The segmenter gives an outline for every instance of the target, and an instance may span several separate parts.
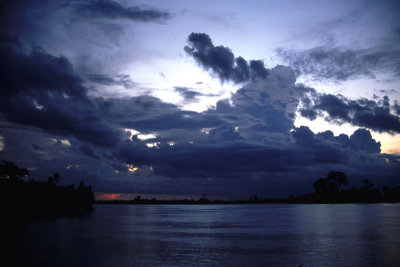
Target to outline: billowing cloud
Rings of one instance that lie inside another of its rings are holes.
[[[315,147],[322,144],[328,145],[339,147],[343,149],[350,149],[356,151],[362,151],[370,153],[380,153],[380,149],[381,145],[380,142],[376,142],[372,137],[370,131],[361,128],[356,130],[350,137],[344,134],[340,134],[339,136],[334,136],[334,134],[330,131],[321,132],[315,135],[308,127],[304,126],[300,126],[299,128],[295,128],[291,133],[297,144],[301,146],[311,147]]]
[[[6,43],[1,43],[0,48],[0,54],[3,59],[0,64],[1,97],[0,102],[0,112],[11,122],[38,127],[49,132],[64,136],[73,135],[79,139],[91,142],[98,145],[107,146],[116,143],[120,134],[118,130],[111,127],[97,116],[95,103],[87,96],[87,90],[82,84],[83,80],[74,71],[69,61],[64,57],[55,57],[38,48],[34,48],[28,55]]]
[[[88,74],[84,76],[87,80],[93,83],[102,85],[107,86],[117,85],[122,86],[127,89],[129,89],[135,86],[135,84],[132,80],[130,76],[131,75],[124,74],[120,74],[115,77],[111,77],[110,75],[102,74]]]
[[[242,83],[242,87],[226,99],[219,100],[214,107],[202,112],[185,111],[176,105],[164,102],[158,98],[146,95],[131,97],[109,98],[92,96],[88,83],[95,88],[101,86],[112,88],[116,85],[128,87],[132,81],[129,77],[104,74],[79,74],[66,57],[52,55],[39,48],[27,52],[17,39],[5,36],[0,46],[0,53],[5,60],[0,63],[0,104],[1,122],[5,129],[2,138],[5,148],[0,151],[0,155],[12,159],[24,158],[25,165],[42,167],[47,164],[52,166],[51,171],[60,171],[67,181],[75,181],[85,176],[96,191],[107,192],[187,193],[210,192],[221,195],[252,192],[283,194],[311,185],[314,179],[332,169],[344,171],[350,175],[362,170],[371,177],[377,177],[385,170],[387,179],[392,179],[399,168],[398,157],[380,154],[380,143],[373,139],[368,129],[397,132],[394,122],[397,104],[391,105],[387,97],[378,102],[364,99],[355,101],[339,96],[320,95],[313,89],[296,83],[296,73],[291,67],[282,66],[266,69],[262,61],[247,61],[240,57],[235,58],[229,48],[213,45],[208,35],[192,33],[189,37],[189,45],[185,49],[200,65],[216,74],[220,80]],[[328,114],[331,120],[349,122],[362,127],[349,136],[344,134],[336,136],[330,131],[315,133],[306,127],[294,128],[295,115],[300,103],[301,114],[310,118]],[[206,95],[186,87],[171,88],[189,102]],[[366,114],[381,115],[381,121],[367,123],[361,119]],[[28,154],[20,156],[24,147],[28,147]],[[392,120],[385,121],[386,116]]]
[[[187,179],[187,183],[197,184],[189,179],[208,179],[222,181],[226,179],[241,181],[242,177],[271,177],[285,177],[298,185],[295,179],[301,172],[313,176],[321,170],[335,168],[355,172],[352,165],[362,166],[367,159],[368,165],[372,162],[381,167],[387,163],[380,155],[380,143],[375,141],[368,130],[360,129],[350,136],[345,135],[335,136],[329,131],[316,134],[306,127],[296,128],[291,132],[294,126],[294,114],[301,99],[308,93],[315,94],[314,89],[295,84],[296,78],[292,69],[281,65],[269,70],[269,75],[264,79],[256,81],[249,81],[228,100],[220,100],[214,108],[201,113],[178,111],[174,109],[172,105],[157,111],[158,101],[147,99],[153,104],[147,104],[147,110],[163,115],[140,121],[131,120],[127,125],[147,132],[156,130],[159,135],[154,141],[160,142],[156,147],[149,148],[137,139],[127,142],[114,152],[114,157],[133,166],[152,166],[155,175],[177,179]],[[173,129],[178,130],[184,133],[190,133],[193,142],[189,142],[174,132],[175,145],[171,146],[163,136]],[[203,121],[212,122],[211,118],[219,119],[218,125],[204,124],[200,118],[207,118]],[[258,184],[268,184],[267,180]],[[166,114],[166,109],[172,113]],[[208,118],[204,115],[214,115]]]
[[[343,123],[347,122],[357,126],[365,127],[378,132],[400,133],[400,118],[396,110],[396,103],[394,107],[389,104],[389,99],[386,95],[382,100],[377,102],[373,100],[366,99],[352,100],[340,95],[322,94],[311,100],[306,100],[304,107],[300,111],[301,115],[312,120],[319,116],[325,116],[324,112],[328,115],[324,118],[329,121],[333,121],[337,123]]]
[[[202,97],[203,96],[208,97],[219,96],[215,94],[205,94],[194,90],[190,88],[184,87],[176,87],[175,86],[174,91],[179,93],[184,99],[184,102],[188,103],[191,102],[195,102],[199,101],[198,97]]]
[[[175,105],[163,102],[158,98],[147,96],[141,96],[137,97],[129,97],[117,99],[113,98],[96,100],[99,107],[99,113],[102,118],[119,125],[124,128],[132,128],[143,132],[160,131],[175,129],[180,129],[184,130],[197,129],[199,130],[206,127],[215,127],[222,124],[224,120],[223,118],[214,114],[200,113],[189,111],[185,111],[181,110]]]
[[[44,151],[44,150],[41,146],[34,144],[32,144],[32,148],[36,151]]]
[[[232,81],[236,83],[241,83],[250,80],[263,79],[267,77],[268,71],[264,66],[264,63],[260,60],[251,60],[250,63],[241,57],[236,58],[229,48],[222,46],[214,46],[210,37],[204,33],[191,33],[188,38],[189,45],[185,47],[185,51],[195,59],[201,66],[207,70],[209,69],[222,81]]]
[[[90,145],[86,144],[85,144],[81,146],[80,147],[79,149],[86,155],[90,157],[92,157],[96,159],[100,159],[101,158],[97,155],[96,154]]]
[[[0,66],[0,77],[3,85],[1,89],[0,94],[4,96],[14,96],[23,93],[34,95],[45,91],[51,89],[54,94],[65,94],[66,97],[71,97],[79,99],[85,98],[87,90],[82,84],[82,79],[75,73],[71,64],[66,57],[54,57],[36,46],[28,55],[22,52],[10,43],[11,37],[5,42],[0,43],[0,54],[3,60]]]
[[[323,46],[305,50],[296,51],[284,49],[278,49],[277,52],[279,56],[299,73],[312,75],[315,79],[322,80],[326,79],[343,80],[353,79],[361,76],[365,76],[374,78],[376,74],[383,72],[392,73],[398,77],[400,74],[399,68],[400,62],[400,47],[391,45],[387,45],[376,47],[356,50],[337,47]]]
[[[174,90],[184,97],[185,100],[196,101],[198,96],[202,96],[203,94],[199,92],[188,89],[190,88],[182,87],[175,87],[175,89]]]

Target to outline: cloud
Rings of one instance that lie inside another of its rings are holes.
[[[205,96],[210,97],[217,96],[219,95],[213,94],[206,94],[198,92],[186,87],[174,87],[174,91],[179,93],[184,99],[184,102],[188,103],[189,102],[195,102],[199,101],[198,97]]]
[[[236,83],[241,83],[251,80],[263,79],[267,77],[268,71],[264,66],[264,63],[260,60],[251,60],[249,64],[246,60],[241,57],[236,58],[229,48],[222,46],[214,46],[210,37],[204,33],[191,33],[188,38],[189,45],[184,48],[187,54],[191,55],[204,69],[209,70],[209,69],[222,81],[232,81]]]
[[[123,128],[129,128],[138,130],[145,133],[157,131],[165,131],[173,129],[188,130],[199,129],[209,127],[216,127],[225,122],[224,118],[215,114],[200,113],[189,111],[180,110],[178,106],[164,102],[157,98],[144,95],[136,97],[114,98],[103,99],[101,98],[96,99],[97,106],[99,107],[99,116],[105,120],[109,121]]]
[[[25,125],[35,126],[52,133],[64,136],[72,135],[79,139],[88,141],[101,146],[107,146],[117,143],[120,134],[118,130],[114,129],[97,116],[95,103],[87,96],[87,88],[82,85],[83,80],[75,73],[71,64],[65,57],[55,57],[38,48],[34,48],[28,55],[8,45],[3,43],[0,47],[0,55],[3,59],[0,64],[0,76],[1,88],[0,111],[8,121]]]
[[[214,144],[216,145],[186,145],[164,146],[158,149],[150,149],[142,150],[136,145],[130,144],[123,147],[116,156],[120,159],[129,163],[140,166],[142,164],[152,165],[156,174],[172,177],[240,177],[249,172],[269,171],[271,172],[288,170],[303,163],[293,159],[297,158],[293,151],[286,151],[286,148],[278,148],[240,143],[233,142],[228,145]]]
[[[380,146],[381,146],[380,142],[376,142],[372,137],[370,131],[369,131],[365,129],[357,129],[350,137],[350,146],[357,150],[362,150],[373,153],[379,153],[380,151]]]
[[[280,57],[300,74],[312,75],[316,80],[332,79],[342,81],[363,76],[375,78],[375,75],[381,72],[390,72],[397,76],[400,75],[399,69],[400,61],[400,47],[391,45],[376,46],[377,47],[354,50],[337,47],[325,46],[316,47],[311,49],[298,51],[283,49],[278,49],[277,52]]]
[[[242,138],[237,130],[236,130],[234,126],[225,124],[219,127],[210,130],[209,135],[209,142],[212,143],[231,142],[245,139],[243,138]]]
[[[358,100],[352,100],[340,95],[323,94],[313,98],[313,103],[312,105],[309,99],[305,106],[300,111],[301,115],[312,120],[319,116],[325,116],[326,121],[332,121],[341,124],[347,122],[357,126],[365,127],[378,132],[400,133],[400,118],[396,110],[396,104],[392,107],[390,106],[388,97],[386,96],[379,102],[363,98]],[[326,112],[327,116],[322,112]]]
[[[174,91],[178,92],[181,96],[183,96],[185,100],[196,101],[198,96],[200,96],[205,95],[199,92],[188,89],[190,88],[182,87],[176,87],[175,86]]]
[[[89,81],[98,84],[107,86],[118,85],[122,86],[127,89],[129,89],[135,86],[135,84],[130,77],[130,75],[124,74],[120,74],[115,77],[111,77],[110,75],[104,74],[88,74],[84,77]]]
[[[73,8],[75,12],[79,13],[83,18],[103,18],[112,20],[119,19],[126,19],[130,20],[143,22],[158,21],[164,21],[170,18],[171,14],[168,12],[159,10],[152,8],[143,8],[136,6],[125,7],[119,3],[109,0],[87,0],[82,1],[72,1],[66,4],[67,7]]]
[[[84,153],[84,154],[88,156],[96,159],[100,159],[101,158],[97,155],[96,154],[92,148],[92,147],[86,144],[83,144],[83,145],[78,148]]]
[[[211,127],[215,127],[221,125],[224,121],[220,116],[204,114],[198,114],[194,112],[184,111],[180,111],[175,113],[166,115],[156,116],[150,119],[143,119],[131,120],[120,123],[127,128],[132,128],[137,129],[141,131],[147,132],[152,131],[158,131],[174,129],[188,130],[193,129],[198,129]]]
[[[300,126],[299,128],[294,128],[291,134],[295,141],[298,145],[307,147],[312,148],[322,147],[324,148],[328,146],[335,147],[338,149],[349,149],[355,151],[360,151],[370,153],[380,153],[380,149],[381,145],[380,142],[376,142],[372,137],[370,131],[361,128],[356,130],[350,137],[344,134],[340,134],[339,136],[334,136],[334,134],[330,131],[321,132],[315,135],[308,127],[304,126]]]
[[[32,148],[36,151],[45,151],[43,150],[45,149],[40,146],[36,144],[32,144]]]
[[[345,135],[335,136],[329,131],[316,134],[306,127],[300,127],[291,132],[294,126],[294,114],[301,99],[311,105],[311,99],[305,98],[305,94],[317,95],[314,89],[295,84],[296,78],[294,71],[290,67],[278,66],[269,70],[266,77],[257,81],[250,80],[227,100],[218,101],[214,108],[200,113],[176,110],[174,106],[165,104],[154,98],[146,98],[139,101],[138,110],[144,111],[140,105],[146,105],[146,113],[142,119],[127,115],[128,120],[121,114],[114,113],[112,107],[106,112],[124,120],[125,126],[147,132],[157,131],[157,137],[154,141],[159,142],[157,147],[148,148],[143,141],[135,139],[120,146],[114,153],[114,157],[123,162],[137,166],[152,166],[155,175],[177,179],[186,179],[188,184],[197,184],[192,179],[211,178],[220,181],[226,180],[236,181],[243,186],[250,177],[259,177],[271,177],[257,183],[265,185],[275,177],[276,179],[284,177],[294,183],[300,172],[313,176],[321,170],[336,168],[355,171],[351,164],[361,166],[367,157],[369,165],[374,159],[378,165],[386,163],[379,155],[381,144],[372,139],[369,131],[360,129],[350,136]],[[124,105],[120,99],[114,107],[124,110],[131,110],[136,99],[132,98]],[[166,143],[171,137],[175,144],[171,146]],[[179,90],[184,93],[188,91],[187,87]],[[189,134],[192,139],[181,136]]]
[[[399,117],[400,115],[400,106],[398,101],[396,100],[393,106],[393,108],[395,112],[395,115],[396,113]]]
[[[280,145],[276,143],[262,144],[245,139],[233,134],[234,130],[227,127],[222,127],[217,131],[223,134],[212,136],[208,144],[203,143],[193,144],[183,143],[172,146],[161,145],[157,148],[148,149],[141,142],[127,142],[113,155],[120,160],[138,167],[151,165],[155,175],[177,179],[185,178],[186,183],[195,183],[196,179],[211,178],[217,182],[226,179],[231,182],[241,184],[242,187],[246,187],[246,183],[254,177],[258,177],[259,183],[266,187],[270,183],[281,183],[281,187],[289,181],[293,184],[302,184],[299,175],[314,177],[319,171],[333,168],[343,170],[353,175],[366,166],[374,166],[373,170],[385,168],[386,160],[379,154],[380,144],[373,140],[368,130],[362,129],[356,131],[349,137],[345,135],[335,136],[330,132],[315,134],[306,127],[297,128],[291,133],[296,143],[289,142]],[[388,168],[398,168],[398,164],[394,160]],[[347,139],[347,143],[343,143],[343,138]],[[284,179],[279,182],[273,179]],[[264,180],[263,177],[270,177]],[[231,139],[226,137],[235,137]]]
[[[2,1],[0,9],[0,31],[16,37],[24,44],[37,44],[54,55],[65,55],[73,65],[76,71],[83,74],[112,74],[112,78],[119,81],[113,74],[124,73],[124,66],[131,63],[138,56],[144,56],[143,47],[139,45],[132,51],[132,44],[133,33],[132,23],[141,22],[151,24],[155,21],[161,27],[165,26],[164,22],[173,17],[170,12],[154,8],[125,3],[120,4],[121,1],[112,1],[102,0],[98,1],[88,0],[70,0],[36,1],[16,0],[14,1]]]
[[[296,128],[291,132],[292,136],[295,140],[296,144],[305,149],[307,154],[312,158],[315,165],[322,164],[345,164],[349,163],[350,154],[346,151],[333,142],[330,142],[324,138],[331,136],[330,135],[333,133],[329,132],[322,133],[315,135],[307,126],[303,126]]]
[[[55,57],[47,53],[38,47],[34,47],[30,54],[24,54],[6,43],[0,44],[0,55],[3,59],[0,65],[1,72],[0,75],[3,87],[1,89],[0,94],[4,96],[14,96],[22,93],[37,94],[50,89],[55,93],[64,93],[67,97],[80,98],[84,98],[86,94],[87,90],[82,84],[82,79],[76,75],[70,62],[64,57]]]
[[[243,86],[228,99],[219,100],[215,106],[203,112],[186,111],[155,97],[145,95],[133,97],[109,98],[93,97],[85,83],[95,86],[107,86],[124,85],[125,81],[130,81],[129,77],[103,74],[79,75],[66,57],[52,55],[39,48],[26,52],[17,39],[7,38],[0,44],[0,54],[5,60],[0,63],[0,104],[1,122],[6,125],[2,132],[6,150],[0,151],[0,156],[24,160],[30,166],[44,167],[50,173],[61,169],[66,181],[78,181],[84,176],[97,192],[125,192],[129,191],[183,193],[208,190],[223,196],[228,189],[231,193],[259,190],[259,194],[288,192],[291,187],[296,192],[317,177],[332,169],[342,170],[350,174],[363,170],[375,178],[382,169],[388,173],[385,177],[394,177],[399,164],[396,157],[390,158],[380,154],[380,143],[375,141],[368,130],[360,129],[350,136],[344,135],[334,136],[332,132],[314,133],[306,127],[294,128],[295,113],[301,101],[304,115],[309,110],[314,112],[315,117],[329,112],[335,120],[352,120],[356,113],[382,108],[392,113],[394,109],[387,97],[379,101],[362,100],[352,101],[338,96],[334,99],[317,94],[315,90],[296,83],[296,73],[292,68],[282,65],[267,70],[261,61],[246,61],[229,53],[230,49],[223,47],[216,49],[207,34],[194,34],[192,52],[197,53],[203,65],[217,73],[219,79],[243,82]],[[175,91],[181,94],[188,102],[204,95],[185,87],[176,87]],[[131,135],[134,131],[154,135],[151,139],[143,140]],[[233,64],[222,65],[215,57],[228,56]],[[53,140],[67,139],[71,146],[59,145]],[[23,129],[19,135],[10,127],[11,123]],[[31,145],[47,148],[42,154]],[[28,147],[28,153],[21,154]]]

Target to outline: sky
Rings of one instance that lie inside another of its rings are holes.
[[[400,185],[400,6],[398,1],[135,1],[128,0],[54,1],[16,1],[1,1],[0,10],[0,159],[11,161],[29,170],[32,179],[41,180],[56,172],[60,172],[62,184],[76,184],[81,180],[92,186],[99,199],[129,199],[137,195],[161,198],[197,198],[206,193],[209,198],[246,199],[251,195],[262,197],[284,197],[312,192],[314,181],[333,170],[346,172],[352,186],[360,186],[364,179],[370,179],[377,188]]]

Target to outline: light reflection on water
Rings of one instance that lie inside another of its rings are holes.
[[[5,266],[4,261],[12,262],[17,266],[219,266],[302,266],[400,266],[400,204],[294,205],[274,204],[269,205],[99,205],[89,217],[81,219],[59,219],[52,222],[27,224],[15,231],[10,231],[2,236],[1,249],[6,256],[1,258],[0,265]]]

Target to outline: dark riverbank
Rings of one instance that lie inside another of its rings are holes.
[[[217,200],[210,200],[206,198],[201,198],[197,200],[193,199],[161,200],[155,199],[143,199],[139,196],[132,200],[96,200],[94,204],[104,204],[108,205],[119,204],[129,204],[133,205],[137,204],[144,205],[169,205],[173,204],[182,205],[192,205],[205,204],[209,205],[218,204],[359,204],[366,203],[364,204],[383,203],[400,203],[400,187],[388,188],[390,187],[385,187],[382,192],[376,189],[367,190],[363,189],[357,189],[345,190],[338,192],[320,193],[322,192],[308,194],[299,196],[291,196],[285,199],[274,199],[270,198],[264,199],[260,199],[256,196],[252,196],[247,200],[240,200],[228,201],[216,199]]]
[[[297,196],[292,195],[285,199],[260,198],[256,195],[250,196],[248,200],[237,200],[229,201],[217,199],[213,200],[206,199],[205,195],[197,200],[191,199],[167,200],[158,200],[154,198],[150,199],[142,199],[140,195],[131,200],[97,200],[96,204],[267,204],[280,203],[297,204],[327,204],[364,203],[396,203],[400,202],[400,186],[394,187],[390,187],[384,186],[381,191],[375,188],[373,184],[367,179],[363,180],[363,185],[360,189],[354,186],[349,190],[339,190],[344,186],[348,186],[348,178],[343,172],[331,171],[326,177],[317,179],[313,185],[316,192],[308,194]]]
[[[394,187],[390,187],[384,186],[382,191],[376,189],[372,183],[367,179],[365,179],[361,188],[357,188],[353,186],[350,190],[339,190],[344,186],[348,186],[348,178],[344,173],[335,171],[330,171],[326,178],[320,178],[314,182],[313,186],[316,192],[299,196],[290,195],[287,199],[260,198],[256,195],[250,196],[248,200],[239,200],[227,201],[218,199],[214,200],[207,199],[205,194],[197,200],[191,199],[167,200],[158,200],[154,198],[150,199],[142,199],[140,195],[131,200],[97,200],[96,204],[272,204],[277,203],[300,204],[330,204],[361,203],[400,203],[400,186]]]
[[[0,209],[4,219],[0,222],[3,224],[12,223],[20,221],[36,221],[52,219],[63,217],[74,217],[81,216],[89,212],[93,209],[94,195],[90,186],[85,186],[82,180],[76,188],[75,185],[64,186],[58,185],[61,176],[56,172],[45,181],[37,181],[29,180],[29,174],[27,170],[19,168],[11,162],[4,161],[0,166]]]

